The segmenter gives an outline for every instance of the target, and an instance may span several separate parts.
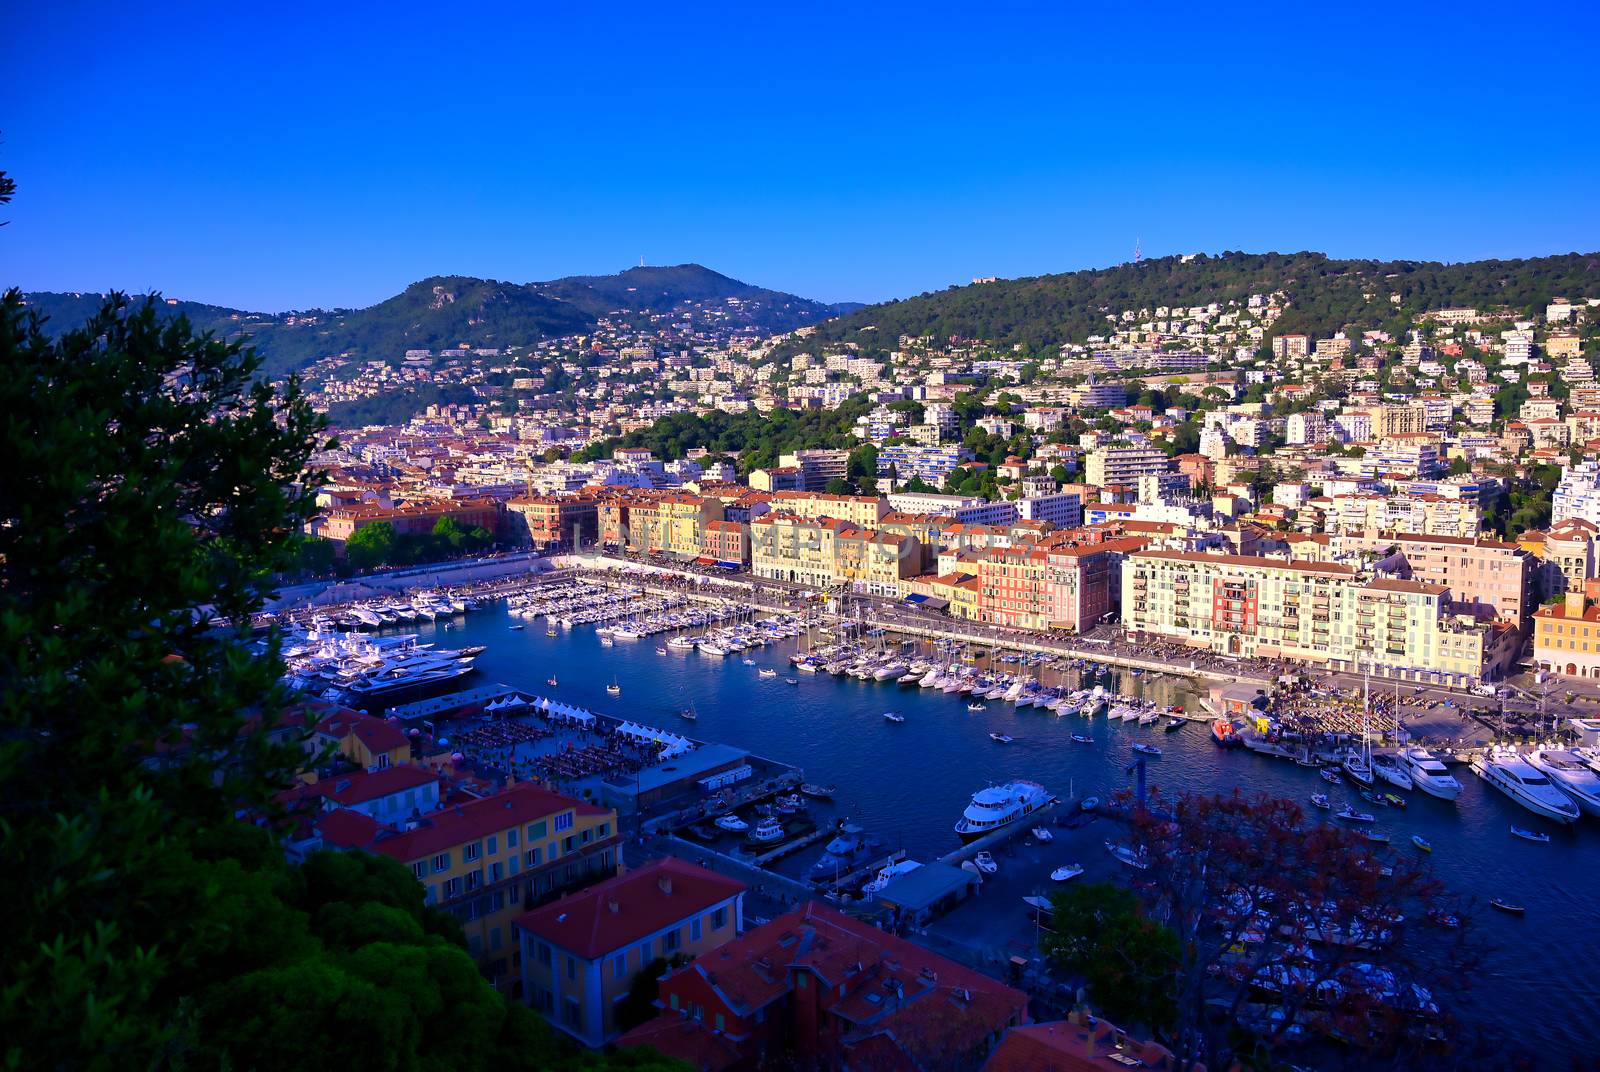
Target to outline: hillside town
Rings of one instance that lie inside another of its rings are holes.
[[[472,385],[474,402],[432,406],[403,425],[348,429],[321,462],[333,473],[309,532],[333,544],[336,562],[364,528],[423,535],[446,519],[512,547],[616,550],[670,568],[740,572],[807,590],[880,597],[996,628],[1072,635],[1114,622],[1129,637],[1159,637],[1214,654],[1464,689],[1496,683],[1537,668],[1557,677],[1600,677],[1600,634],[1591,650],[1600,523],[1600,391],[1592,366],[1600,299],[1551,295],[1540,315],[1464,308],[1433,309],[1397,338],[1377,330],[1319,338],[1273,331],[1294,296],[1281,291],[1198,305],[1112,310],[1102,331],[1047,356],[998,353],[978,340],[901,337],[888,352],[860,343],[812,345],[813,328],[764,339],[718,332],[714,307],[636,321],[619,310],[614,331],[541,343],[525,353],[408,352],[338,389],[381,392],[398,377],[437,375]],[[828,446],[766,442],[735,450],[674,438],[665,453],[650,448],[652,428],[681,417],[766,419],[785,411],[835,417]]]

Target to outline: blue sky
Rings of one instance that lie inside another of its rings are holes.
[[[20,184],[0,237],[0,283],[34,289],[133,289],[257,309],[370,304],[429,274],[460,273],[522,281],[694,260],[751,282],[828,300],[883,300],[970,280],[1104,266],[1130,258],[1136,236],[1149,256],[1198,250],[1322,250],[1335,255],[1460,260],[1600,249],[1600,140],[1592,136],[1594,8],[1572,5],[1096,5],[796,5],[475,4],[118,6],[25,0],[7,12],[0,47],[0,163]]]

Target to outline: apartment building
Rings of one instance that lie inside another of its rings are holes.
[[[830,518],[846,521],[858,526],[874,526],[890,511],[886,498],[878,496],[838,494],[804,491],[781,491],[773,493],[772,502],[773,509],[811,520]]]
[[[1323,513],[1324,531],[1332,534],[1399,531],[1431,535],[1473,538],[1480,532],[1481,514],[1477,501],[1451,499],[1435,496],[1405,496],[1356,493],[1330,496],[1317,502]]]
[[[388,506],[371,504],[337,507],[326,511],[307,522],[306,529],[309,534],[343,544],[358,529],[368,524],[381,522],[390,524],[398,535],[428,535],[442,518],[450,518],[465,529],[481,527],[494,534],[500,527],[500,505],[496,500],[483,498],[414,502]]]
[[[559,546],[576,547],[586,540],[593,544],[600,536],[598,499],[590,495],[564,496],[540,495],[515,497],[507,503],[507,529],[512,539],[541,549]]]
[[[1567,592],[1561,602],[1542,607],[1534,614],[1534,664],[1541,670],[1568,677],[1600,678],[1600,606],[1592,605],[1581,592]]]
[[[628,995],[636,977],[656,962],[662,967],[679,957],[698,957],[733,940],[744,928],[744,883],[670,856],[610,879],[519,916],[515,922],[521,953],[522,998],[552,1024],[584,1045],[598,1050],[621,1035],[616,1013],[619,1002]]]
[[[1341,542],[1345,550],[1370,552],[1387,556],[1379,566],[1387,573],[1448,588],[1456,605],[1476,605],[1523,631],[1536,604],[1536,558],[1518,544],[1481,537],[1461,537],[1401,531],[1387,533],[1372,531],[1345,537]]]
[[[899,597],[902,582],[920,573],[923,558],[920,541],[906,527],[892,526],[882,529],[860,527],[842,519],[826,518],[817,521],[786,514],[766,515],[753,522],[750,529],[751,569],[756,576],[821,588],[844,583],[856,591]]]
[[[701,555],[701,536],[709,522],[724,520],[721,499],[675,491],[632,490],[600,503],[597,512],[597,521],[602,543],[640,553],[662,553],[685,560]]]
[[[701,537],[699,565],[722,565],[738,568],[748,568],[751,560],[749,525],[729,520],[714,520],[707,523]]]
[[[661,1015],[621,1037],[619,1046],[647,1044],[694,1065],[727,1068],[784,1067],[846,1069],[978,1068],[1008,1028],[1028,1022],[1027,994],[817,902],[810,902],[666,974],[659,985]]]
[[[816,492],[823,491],[831,480],[847,478],[850,451],[842,449],[807,449],[780,456],[780,466],[798,469],[800,476],[800,485],[797,490]]]
[[[1107,446],[1093,452],[1086,459],[1086,483],[1103,487],[1115,484],[1137,484],[1139,476],[1165,472],[1171,469],[1171,461],[1164,451],[1150,447],[1128,446]]]
[[[1418,581],[1381,578],[1363,582],[1349,565],[1261,557],[1149,550],[1130,555],[1123,564],[1123,620],[1129,632],[1166,636],[1225,655],[1290,659],[1339,670],[1371,669],[1376,675],[1465,686],[1505,674],[1515,660],[1519,634],[1513,622],[1480,620],[1475,614],[1453,612],[1447,588]]]
[[[1311,341],[1308,335],[1301,334],[1285,334],[1275,336],[1272,341],[1272,351],[1275,359],[1281,360],[1294,358],[1303,359],[1307,357],[1311,350]]]
[[[1554,525],[1547,532],[1531,531],[1519,537],[1517,543],[1540,563],[1535,589],[1539,598],[1571,592],[1585,592],[1587,580],[1595,576],[1600,557],[1600,528],[1580,518],[1569,518]]]
[[[1600,526],[1600,465],[1588,458],[1576,464],[1564,467],[1561,479],[1553,494],[1551,519],[1554,524],[1570,518],[1578,518]]]
[[[361,849],[389,857],[407,866],[423,887],[425,902],[451,914],[462,926],[471,952],[498,988],[513,988],[520,977],[520,957],[512,923],[519,914],[562,893],[614,874],[622,861],[616,812],[524,783],[485,797],[456,804],[392,825],[356,811],[341,808],[319,817],[315,827],[324,847]]]
[[[1087,381],[1070,389],[1068,393],[1068,399],[1073,407],[1080,409],[1115,408],[1126,404],[1126,389],[1122,383],[1097,383],[1092,377]]]

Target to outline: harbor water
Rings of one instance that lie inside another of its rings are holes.
[[[502,605],[454,618],[451,630],[425,623],[406,628],[443,646],[486,645],[475,682],[501,682],[574,705],[660,727],[701,740],[721,741],[804,770],[807,780],[837,786],[835,806],[888,845],[927,861],[959,847],[953,826],[975,789],[1020,777],[1039,782],[1056,794],[1106,797],[1131,785],[1132,743],[1145,740],[1165,753],[1146,762],[1148,784],[1164,793],[1264,793],[1306,802],[1312,793],[1328,789],[1335,808],[1346,800],[1379,813],[1376,828],[1392,835],[1394,853],[1410,852],[1410,835],[1422,834],[1435,848],[1428,863],[1447,887],[1476,899],[1472,911],[1486,956],[1469,992],[1457,999],[1467,1015],[1522,1033],[1536,1014],[1542,1053],[1591,1053],[1600,1039],[1591,999],[1600,992],[1600,914],[1593,911],[1595,878],[1600,875],[1600,820],[1585,817],[1572,829],[1543,821],[1488,787],[1464,766],[1453,768],[1464,789],[1455,803],[1410,791],[1408,809],[1371,809],[1348,787],[1328,787],[1313,770],[1239,749],[1217,748],[1204,721],[1167,733],[1161,726],[1066,715],[987,700],[983,713],[967,711],[971,697],[908,685],[797,672],[788,661],[799,640],[720,658],[689,651],[656,652],[665,636],[603,644],[591,626],[546,635],[542,618],[515,632]],[[1113,689],[1200,713],[1202,683],[1174,677],[1118,675]],[[1550,832],[1550,843],[1532,843],[1510,836],[1511,824]],[[1527,906],[1526,917],[1507,916],[1488,906],[1497,897]],[[677,717],[692,702],[698,717],[692,724]],[[1093,745],[1072,742],[1072,733],[1093,735]],[[884,719],[887,710],[905,716],[902,724]],[[1011,735],[1011,744],[995,743],[989,734]],[[762,666],[778,670],[777,677],[758,677]],[[615,677],[621,695],[605,692]]]

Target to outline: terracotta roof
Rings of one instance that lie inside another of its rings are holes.
[[[524,914],[516,920],[516,926],[586,960],[596,959],[715,906],[746,891],[746,884],[673,857],[666,857]]]
[[[375,771],[360,771],[334,776],[308,786],[296,794],[326,799],[344,807],[352,807],[438,782],[438,776],[425,768],[408,764],[399,764]]]
[[[587,804],[524,782],[496,794],[439,810],[424,816],[416,829],[399,831],[375,822],[369,827],[339,817],[360,814],[343,809],[329,814],[317,824],[324,840],[339,847],[367,849],[407,863],[504,830],[538,820],[571,808],[581,815],[607,815],[611,810]]]
[[[1320,573],[1343,577],[1353,577],[1356,571],[1351,567],[1333,563],[1312,562],[1301,560],[1288,561],[1257,556],[1223,555],[1194,552],[1164,551],[1142,551],[1133,556],[1139,559],[1150,559],[1240,566],[1247,567],[1279,569],[1310,573]]]
[[[1168,1050],[1154,1043],[1142,1043],[1127,1037],[1113,1025],[1101,1020],[1083,1026],[1066,1021],[1011,1027],[981,1072],[1086,1072],[1134,1067],[1152,1069],[1175,1069],[1179,1066]],[[1204,1072],[1204,1066],[1194,1066],[1196,1072]]]
[[[741,1054],[725,1036],[706,1030],[704,1026],[675,1013],[664,1013],[626,1033],[615,1042],[619,1050],[637,1046],[651,1046],[665,1056],[685,1062],[698,1072],[723,1072],[739,1063]]]
[[[1441,595],[1448,591],[1447,587],[1414,580],[1384,578],[1374,580],[1363,586],[1367,589],[1377,591],[1434,595]]]

